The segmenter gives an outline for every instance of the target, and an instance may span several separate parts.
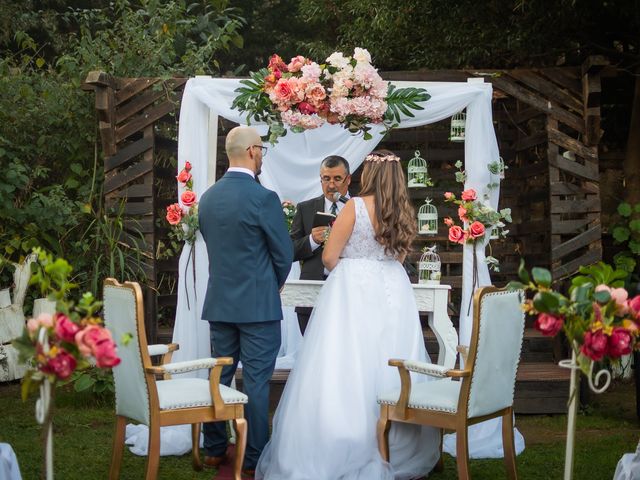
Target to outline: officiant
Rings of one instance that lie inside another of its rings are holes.
[[[332,155],[327,157],[321,162],[320,171],[320,178],[323,195],[301,202],[297,206],[297,210],[291,226],[291,236],[294,247],[294,261],[300,261],[301,267],[300,280],[325,280],[329,272],[324,267],[322,260],[323,245],[327,236],[328,227],[324,226],[313,227],[316,212],[326,212],[337,216],[349,198],[348,188],[351,182],[349,163],[342,156]],[[312,308],[303,307],[296,308],[301,331],[304,334]]]

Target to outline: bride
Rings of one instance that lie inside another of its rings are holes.
[[[376,424],[379,413],[377,394],[399,386],[399,374],[386,364],[389,358],[410,358],[428,362],[413,289],[402,265],[416,232],[414,213],[406,192],[404,174],[398,157],[389,151],[379,150],[367,156],[363,170],[361,196],[349,200],[334,224],[323,251],[323,262],[331,272],[318,298],[294,366],[274,417],[272,436],[257,464],[256,478],[270,480],[342,480],[407,479],[420,478],[429,473],[439,458],[440,433],[437,429],[394,422],[390,434],[390,464],[383,461],[377,449]]]

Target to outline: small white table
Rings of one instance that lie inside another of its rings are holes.
[[[448,368],[454,368],[456,359],[456,347],[458,343],[458,337],[449,317],[447,309],[449,291],[451,287],[447,285],[412,284],[419,312],[426,312],[428,316],[428,323],[435,335],[439,345],[438,364]],[[291,280],[286,282],[281,294],[282,306],[288,306],[313,307],[324,281],[302,280]]]

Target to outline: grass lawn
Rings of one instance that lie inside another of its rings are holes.
[[[106,479],[108,474],[113,430],[113,406],[97,404],[87,397],[59,389],[57,396],[54,429],[55,474],[57,479],[69,480]],[[640,431],[635,413],[635,388],[633,384],[615,384],[604,394],[593,398],[591,405],[580,414],[577,422],[575,479],[599,480],[611,479],[618,460],[624,453],[634,451],[640,437]],[[562,479],[563,470],[566,417],[562,415],[551,416],[517,416],[516,424],[525,437],[526,449],[516,460],[520,479]],[[20,399],[19,383],[0,384],[0,442],[8,442],[16,452],[24,480],[40,478],[42,457],[41,430],[33,415],[35,398],[23,403]],[[190,454],[180,457],[161,457],[158,479],[214,479],[213,469],[195,473],[191,467]],[[505,478],[502,460],[472,460],[470,464],[471,476],[475,479],[494,479]],[[143,478],[145,458],[135,456],[125,449],[121,478],[135,480]],[[435,480],[456,479],[455,458],[445,455],[445,472],[430,476]]]

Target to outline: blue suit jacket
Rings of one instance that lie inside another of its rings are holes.
[[[207,247],[209,262],[209,279],[203,309],[202,318],[211,322],[248,323],[279,320],[283,319],[279,290],[284,283],[290,270],[293,257],[293,248],[287,229],[280,201],[276,193],[261,186],[250,175],[239,172],[228,172],[203,194],[199,203],[199,227]]]

